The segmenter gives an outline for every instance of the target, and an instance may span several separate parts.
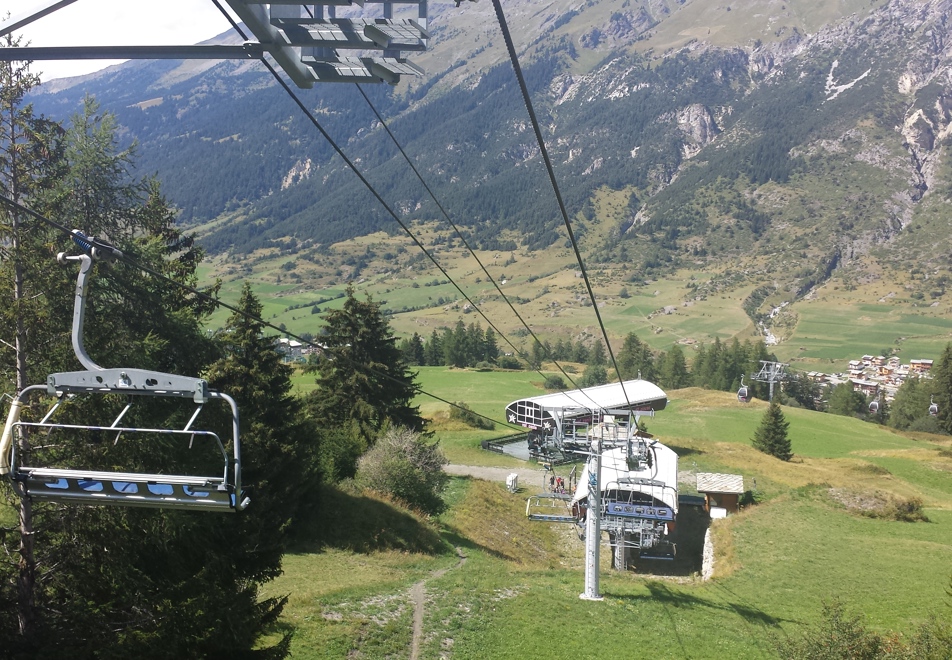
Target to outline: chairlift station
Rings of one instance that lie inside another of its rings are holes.
[[[559,457],[584,458],[586,462],[574,494],[544,493],[528,497],[526,513],[529,519],[541,522],[574,524],[585,531],[580,535],[586,542],[586,575],[583,599],[600,600],[598,585],[599,551],[602,531],[607,531],[615,569],[626,570],[631,553],[636,552],[641,558],[674,559],[675,545],[670,539],[678,511],[678,456],[674,451],[639,430],[638,421],[642,415],[650,416],[667,406],[667,395],[656,384],[639,379],[624,382],[522,399],[512,402],[506,409],[507,421],[530,429],[527,438],[531,454],[544,460]]]

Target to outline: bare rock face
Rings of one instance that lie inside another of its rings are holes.
[[[706,106],[699,104],[692,104],[678,111],[676,118],[679,129],[686,134],[687,138],[683,146],[683,152],[686,159],[694,156],[708,144],[712,142],[720,131],[711,112]]]
[[[639,7],[636,11],[616,12],[612,14],[607,24],[601,27],[596,27],[580,37],[580,44],[583,48],[594,49],[604,45],[614,48],[632,43],[640,36],[659,22],[652,17],[645,7]]]

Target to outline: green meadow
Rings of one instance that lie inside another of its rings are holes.
[[[366,514],[374,498],[328,492],[334,513],[321,522],[323,544],[286,556],[284,575],[268,588],[268,593],[291,595],[280,626],[293,633],[292,658],[410,658],[415,594],[424,600],[418,658],[549,658],[554,657],[775,658],[778,640],[798,636],[818,619],[822,603],[838,597],[875,631],[909,634],[933,612],[949,617],[949,585],[952,563],[952,443],[947,437],[900,434],[854,419],[784,407],[795,455],[787,464],[751,449],[750,439],[767,404],[739,404],[733,394],[692,389],[669,392],[670,406],[647,421],[648,429],[679,452],[683,493],[693,493],[692,475],[701,470],[742,474],[757,503],[711,526],[715,548],[714,577],[704,581],[696,571],[674,575],[660,562],[642,562],[623,574],[610,570],[607,543],[602,544],[601,602],[584,601],[583,545],[566,526],[528,522],[523,512],[532,486],[512,495],[501,483],[454,477],[447,494],[450,509],[437,519],[420,519],[418,531],[407,531],[407,512],[385,501],[391,513]],[[450,401],[466,401],[473,409],[501,421],[507,402],[541,392],[538,374],[434,369],[420,370],[420,385]],[[509,431],[479,432],[452,427],[444,418],[446,406],[421,395],[419,402],[451,462],[512,467],[515,460],[479,450],[479,439]],[[849,502],[874,498],[921,498],[928,522],[903,522],[864,515]]]

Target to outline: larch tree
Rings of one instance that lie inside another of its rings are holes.
[[[250,654],[278,608],[257,598],[258,586],[278,573],[270,555],[258,552],[258,539],[244,528],[254,519],[175,511],[36,503],[31,506],[32,529],[6,529],[7,556],[17,556],[13,547],[27,540],[35,546],[35,577],[30,594],[23,587],[23,566],[0,564],[0,598],[7,605],[0,616],[0,630],[7,652],[27,657],[115,658],[130,657],[242,657]],[[174,227],[174,215],[153,181],[133,178],[131,154],[117,146],[115,121],[89,98],[62,137],[63,149],[32,150],[52,160],[40,169],[53,173],[24,200],[43,214],[116,245],[126,256],[182,284],[194,286],[202,251]],[[127,366],[197,377],[219,354],[200,323],[212,306],[207,300],[121,262],[96,264],[87,297],[85,347],[92,359],[105,367]],[[80,251],[69,238],[32,219],[18,227],[28,243],[20,243],[23,304],[0,312],[2,331],[14,337],[19,316],[28,320],[29,332],[23,335],[28,354],[24,383],[43,383],[49,373],[76,369],[69,339],[77,269],[56,265],[51,254]],[[176,448],[167,443],[139,443],[124,436],[120,443],[87,442],[83,435],[65,434],[52,449],[66,467],[88,467],[91,460],[108,454],[133,473],[156,461],[170,472],[193,460],[186,447]],[[189,411],[138,404],[123,419],[131,425],[150,428],[183,428]],[[89,399],[77,397],[57,413],[57,421],[89,423],[95,413],[123,403],[124,398],[111,395]],[[7,252],[0,263],[4,294],[16,291],[15,262]],[[287,643],[262,651],[261,657],[285,656]],[[2,373],[14,376],[18,366],[4,353]]]
[[[0,363],[4,393],[12,395],[45,377],[51,351],[45,347],[56,325],[51,318],[51,298],[43,294],[50,292],[49,263],[44,262],[51,236],[50,228],[38,226],[14,206],[3,204],[0,208],[0,281],[6,303],[0,307],[0,331],[5,344],[13,348],[13,355],[6,353]],[[28,62],[0,61],[0,192],[14,204],[38,205],[38,198],[52,185],[60,160],[62,129],[58,124],[36,116],[31,105],[24,102],[25,95],[39,83],[39,77],[31,73]],[[12,600],[16,603],[17,627],[21,638],[31,639],[37,634],[36,623],[35,585],[37,577],[33,507],[29,499],[16,502],[18,510],[18,546]],[[19,47],[20,41],[8,35],[3,46],[9,48]],[[22,454],[26,449],[24,442],[19,448]]]

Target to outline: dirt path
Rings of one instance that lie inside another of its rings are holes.
[[[427,578],[416,583],[411,587],[410,594],[414,609],[413,622],[413,629],[410,660],[419,660],[420,646],[422,641],[425,603],[425,585],[428,580],[436,579],[445,575],[448,571],[460,568],[466,562],[466,556],[462,554],[462,550],[457,546],[456,550],[459,561],[452,567],[436,571]]]
[[[539,490],[543,488],[544,471],[539,468],[517,467],[512,468],[502,467],[470,466],[454,464],[444,466],[445,473],[455,476],[467,476],[485,480],[505,483],[509,474],[515,473],[519,475],[519,485],[520,489]],[[559,476],[566,477],[570,468],[557,467],[555,473]]]

